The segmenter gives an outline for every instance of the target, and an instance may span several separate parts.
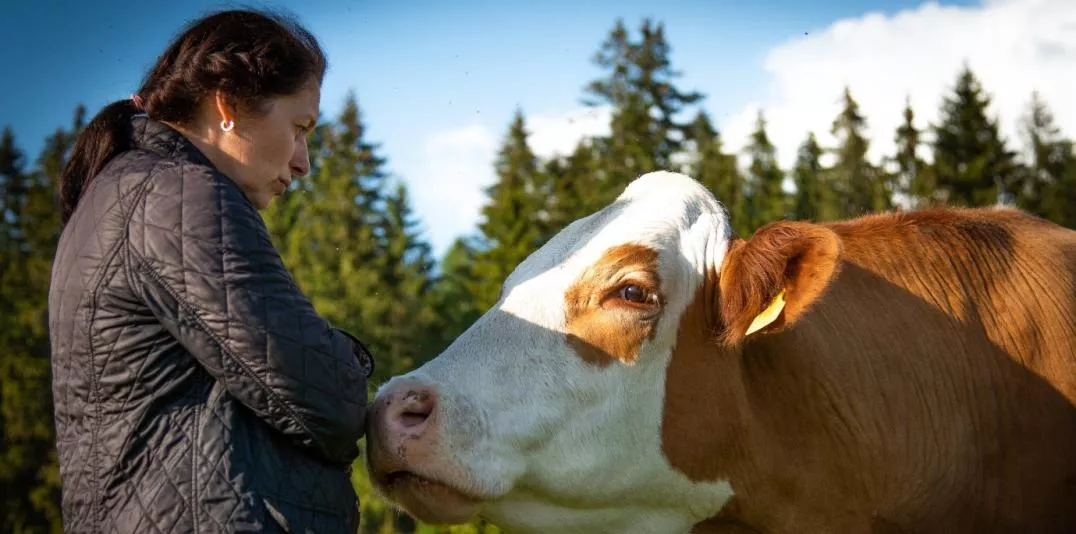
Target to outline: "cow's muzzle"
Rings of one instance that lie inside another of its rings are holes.
[[[435,388],[410,380],[395,380],[380,392],[370,408],[367,433],[367,467],[374,485],[386,498],[422,521],[439,524],[461,523],[471,519],[483,500],[468,491],[468,479],[448,458],[442,448],[441,413],[438,409],[439,396]]]

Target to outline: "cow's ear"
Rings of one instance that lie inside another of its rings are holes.
[[[783,221],[764,226],[747,240],[737,239],[733,241],[724,260],[719,279],[719,306],[724,343],[731,345],[739,344],[747,337],[777,331],[796,322],[810,306],[819,298],[838,269],[841,246],[840,238],[828,228],[812,223]]]

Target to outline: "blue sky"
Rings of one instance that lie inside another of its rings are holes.
[[[912,17],[920,29],[936,19],[952,16],[955,24],[974,25],[977,2],[967,0],[924,6],[912,0],[804,2],[800,0],[712,1],[647,2],[631,1],[441,1],[360,1],[348,2],[323,1],[250,3],[254,6],[282,6],[292,11],[321,38],[332,64],[323,90],[322,112],[335,115],[348,91],[354,91],[367,121],[370,138],[380,144],[391,170],[415,189],[416,208],[439,252],[455,234],[470,230],[476,218],[476,188],[490,178],[467,176],[470,171],[436,176],[438,167],[450,165],[430,157],[429,140],[469,127],[487,137],[478,162],[489,157],[489,136],[498,141],[517,105],[528,115],[559,116],[579,109],[583,85],[599,73],[589,61],[618,16],[633,30],[644,15],[664,21],[675,65],[685,73],[680,84],[707,94],[705,107],[720,124],[734,130],[751,105],[773,105],[775,110],[790,102],[788,82],[780,73],[797,71],[786,59],[805,46],[825,47],[844,42],[838,21],[856,21],[856,38],[873,39],[870,24],[877,23],[900,39],[903,18]],[[111,100],[125,97],[136,87],[145,69],[185,21],[213,9],[240,5],[226,2],[60,2],[45,0],[7,0],[0,28],[6,42],[0,53],[7,75],[0,87],[0,126],[11,125],[21,147],[34,157],[45,135],[69,123],[75,104],[84,103],[92,113]],[[993,0],[1000,4],[1035,2],[1066,10],[1066,0]],[[433,191],[451,191],[451,179],[472,193],[458,200]],[[840,92],[827,85],[817,105],[830,107]],[[933,84],[947,82],[954,58],[939,66]],[[908,60],[922,68],[933,53]],[[950,54],[955,58],[974,54],[974,50]],[[935,93],[919,97],[933,105]],[[439,210],[454,210],[455,216],[439,215]]]
[[[370,121],[371,134],[389,143],[404,143],[417,129],[449,127],[483,113],[505,122],[516,104],[528,111],[560,110],[577,104],[583,84],[598,72],[588,61],[618,16],[633,27],[644,15],[664,20],[674,48],[673,57],[685,72],[684,85],[712,87],[710,96],[719,110],[737,105],[760,79],[762,55],[774,44],[866,10],[891,12],[918,4],[910,0],[839,0],[811,6],[798,0],[776,0],[745,2],[674,1],[657,10],[656,3],[633,0],[580,2],[576,1],[373,1],[187,2],[8,0],[0,27],[6,43],[0,56],[16,83],[0,86],[0,123],[12,125],[28,147],[58,126],[67,124],[71,110],[79,101],[94,109],[131,92],[148,66],[184,22],[209,10],[246,5],[285,7],[321,37],[333,65],[324,88],[323,112],[333,114],[347,90],[354,88]]]

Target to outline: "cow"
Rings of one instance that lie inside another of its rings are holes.
[[[433,360],[382,384],[371,404],[364,461],[376,491],[401,509],[430,523],[457,524],[478,515],[512,533],[907,532],[1076,532],[1076,233],[1013,208],[942,207],[871,214],[834,222],[780,221],[765,225],[746,238],[734,234],[724,205],[691,176],[659,170],[636,178],[612,204],[567,226],[525,260],[505,279],[498,301]]]

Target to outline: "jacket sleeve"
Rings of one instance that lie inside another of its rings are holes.
[[[147,180],[140,200],[135,201],[129,225],[130,268],[147,305],[208,372],[224,385],[226,391],[291,440],[331,462],[349,463],[356,459],[366,420],[367,380],[374,367],[372,357],[355,337],[334,327],[318,315],[285,268],[257,211],[232,181],[204,167],[166,163],[158,167]]]

